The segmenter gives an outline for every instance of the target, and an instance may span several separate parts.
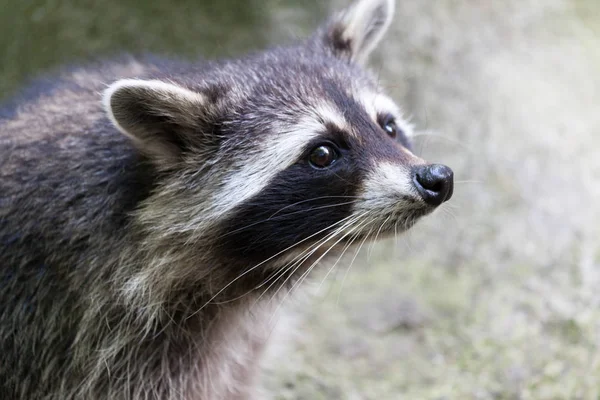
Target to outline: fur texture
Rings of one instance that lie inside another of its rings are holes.
[[[303,280],[318,263],[358,240],[409,228],[417,219],[433,210],[415,187],[412,166],[425,164],[408,150],[409,129],[396,107],[360,65],[382,36],[391,19],[393,2],[363,0],[334,17],[307,41],[288,48],[278,48],[236,60],[211,63],[193,63],[128,59],[69,71],[0,112],[0,392],[10,399],[129,399],[251,399],[254,377],[269,333],[276,298]],[[321,169],[314,161],[315,150],[326,146],[335,161]]]

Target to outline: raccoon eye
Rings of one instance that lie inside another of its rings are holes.
[[[386,116],[381,120],[380,124],[381,126],[388,135],[392,138],[397,138],[399,129],[397,126],[395,119],[391,116]]]
[[[411,144],[402,128],[397,125],[396,120],[392,115],[388,114],[383,114],[378,117],[378,122],[380,126],[386,133],[390,137],[398,142],[407,149],[411,150]]]
[[[311,152],[309,158],[309,163],[315,168],[319,169],[326,168],[332,165],[336,161],[338,156],[336,150],[332,146],[326,145],[321,145],[314,148]]]

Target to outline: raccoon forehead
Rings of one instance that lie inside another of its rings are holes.
[[[369,91],[359,92],[358,98],[362,105],[370,116],[375,119],[377,118],[377,114],[382,113],[389,113],[395,116],[401,114],[399,107],[395,104],[393,100],[387,96],[381,93],[373,92]]]
[[[373,120],[377,120],[380,114],[387,114],[392,115],[395,119],[397,124],[402,130],[406,136],[411,137],[413,136],[414,128],[408,119],[404,115],[401,110],[391,98],[384,94],[379,92],[366,91],[360,93],[357,97],[368,114]]]
[[[338,130],[352,134],[350,127],[350,125],[346,119],[343,111],[339,109],[331,103],[323,101],[319,101],[312,107],[306,110],[307,115],[309,118],[304,121],[306,123],[312,119],[313,121],[308,124],[311,129],[315,122],[321,125],[321,128],[333,126]]]

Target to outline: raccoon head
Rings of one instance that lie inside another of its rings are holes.
[[[408,229],[421,217],[429,213],[453,195],[453,172],[446,166],[427,163],[411,152],[411,128],[394,102],[384,94],[376,79],[363,69],[363,64],[390,24],[394,7],[393,0],[361,0],[333,17],[308,40],[289,47],[274,49],[238,60],[198,66],[177,74],[160,76],[150,80],[121,80],[110,86],[104,94],[105,107],[113,124],[133,141],[140,151],[148,155],[162,172],[154,197],[147,203],[140,217],[152,229],[183,238],[186,245],[210,242],[212,251],[227,259],[256,263],[307,253],[319,245],[329,248],[349,244],[359,238],[373,238]]]

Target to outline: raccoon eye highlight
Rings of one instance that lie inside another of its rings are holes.
[[[382,128],[391,138],[395,139],[397,138],[399,133],[399,129],[394,118],[391,116],[385,116],[380,122],[380,124]]]
[[[337,152],[332,146],[328,145],[319,145],[312,150],[309,157],[309,162],[311,166],[315,168],[320,169],[326,168],[330,166],[337,160],[338,156]]]

